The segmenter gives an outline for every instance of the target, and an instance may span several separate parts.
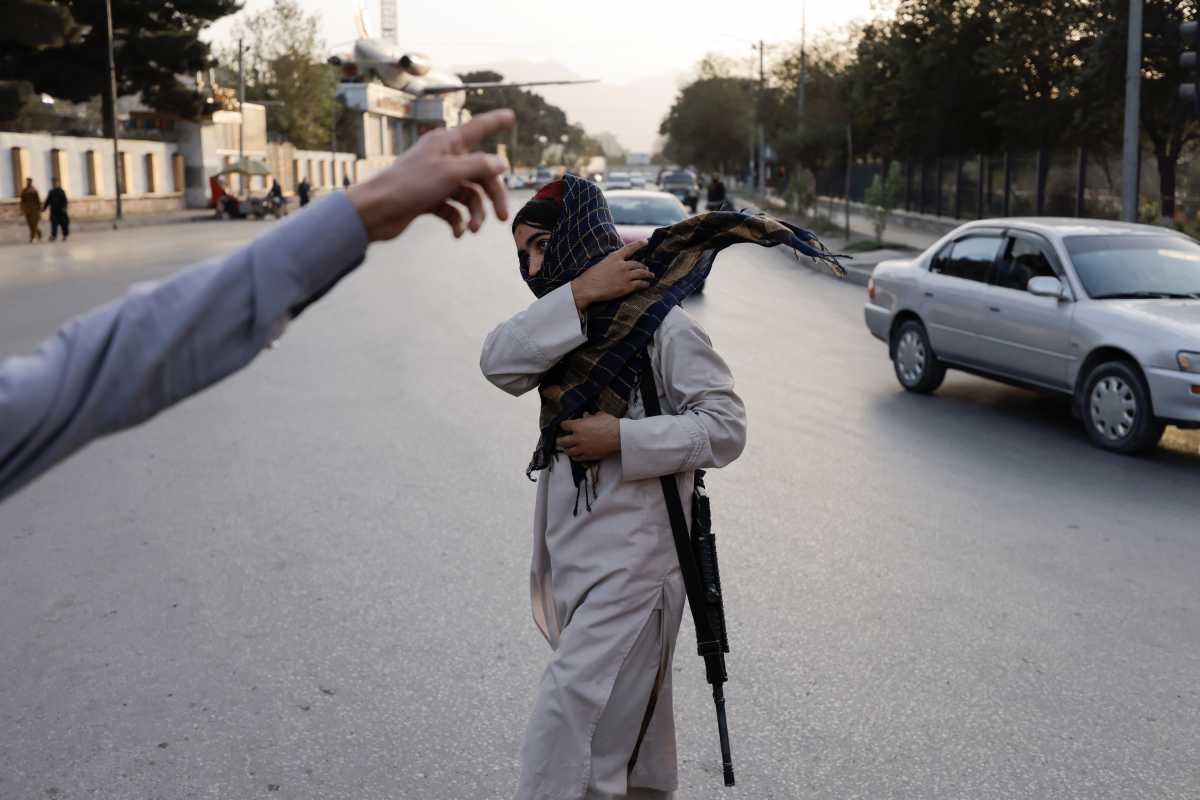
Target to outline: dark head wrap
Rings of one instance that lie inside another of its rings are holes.
[[[803,255],[826,262],[837,276],[846,272],[813,233],[767,216],[735,212],[711,212],[693,216],[677,224],[655,230],[647,245],[630,258],[644,264],[656,276],[653,285],[622,298],[589,306],[586,312],[587,342],[565,356],[543,376],[539,389],[541,397],[540,440],[526,474],[551,466],[561,423],[590,412],[604,412],[623,418],[642,369],[648,367],[647,349],[664,317],[706,279],[717,254],[730,244],[749,242],[768,247],[784,244]],[[538,298],[564,285],[623,245],[600,187],[590,181],[568,174],[561,181],[561,208],[552,226],[540,272],[525,281]],[[572,469],[577,487],[586,481],[586,469],[572,460]],[[549,184],[530,203],[550,198],[559,192]],[[524,207],[513,223],[520,221]]]

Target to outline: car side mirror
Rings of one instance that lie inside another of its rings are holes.
[[[1027,291],[1034,296],[1047,297],[1051,297],[1057,299],[1064,299],[1066,295],[1063,285],[1059,278],[1050,276],[1040,276],[1030,279],[1027,285]]]

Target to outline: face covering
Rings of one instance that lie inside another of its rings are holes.
[[[836,259],[812,233],[768,216],[734,212],[708,212],[655,231],[645,247],[630,257],[644,264],[656,277],[651,286],[622,298],[589,306],[586,313],[587,342],[568,354],[544,375],[539,387],[541,398],[540,439],[527,470],[527,476],[552,465],[561,422],[589,413],[604,412],[623,418],[642,369],[649,368],[647,349],[657,329],[671,309],[688,297],[707,277],[719,252],[733,243],[752,243],[767,247],[785,245],[804,255],[824,262],[839,276],[846,274]],[[552,200],[561,189],[561,202],[547,242],[541,270],[530,279],[525,268],[522,276],[538,298],[574,279],[622,245],[601,188],[592,182],[569,174],[535,194],[534,200]],[[587,497],[587,466],[571,461],[576,487]],[[513,223],[519,223],[523,209]]]

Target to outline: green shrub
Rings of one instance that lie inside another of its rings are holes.
[[[868,209],[868,214],[874,226],[874,237],[876,241],[882,241],[888,219],[892,211],[897,207],[903,187],[903,178],[900,163],[893,163],[886,176],[876,175],[872,183],[866,191],[864,199]]]

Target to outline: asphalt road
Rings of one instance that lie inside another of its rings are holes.
[[[516,782],[518,743],[548,651],[529,619],[527,578],[533,487],[522,474],[537,434],[535,398],[511,399],[482,380],[476,361],[485,332],[528,302],[503,225],[456,244],[437,220],[420,222],[399,241],[372,248],[365,266],[305,315],[248,369],[137,430],[95,444],[0,507],[0,798],[422,798],[508,798]],[[1111,457],[1090,446],[1062,403],[957,374],[933,398],[905,395],[861,321],[862,290],[807,270],[783,252],[743,247],[722,254],[704,297],[687,303],[732,366],[750,413],[750,444],[740,461],[710,477],[732,635],[728,696],[738,788],[721,788],[714,716],[686,621],[676,669],[682,800],[705,798],[1195,798],[1200,795],[1200,437],[1176,433],[1150,458]],[[80,236],[68,245],[0,248],[0,352],[19,353],[54,331],[57,322],[142,280],[247,239],[270,223],[205,223]]]

